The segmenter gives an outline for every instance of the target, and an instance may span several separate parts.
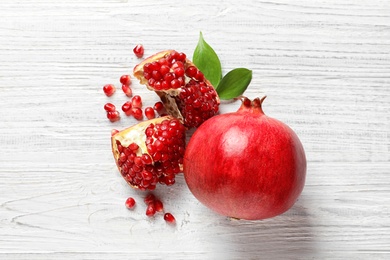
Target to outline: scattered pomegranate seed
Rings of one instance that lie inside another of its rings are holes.
[[[118,121],[120,119],[120,115],[118,111],[113,111],[115,112],[107,112],[107,118],[112,122]]]
[[[115,93],[116,89],[116,87],[112,84],[107,84],[103,86],[103,90],[106,95],[107,97],[108,95],[108,97],[113,95]]]
[[[131,112],[132,106],[132,105],[131,101],[129,101],[125,102],[122,106],[122,111],[128,116],[132,115],[132,110]]]
[[[142,100],[140,96],[138,95],[134,95],[132,99],[132,107],[135,108],[142,108]]]
[[[130,197],[126,200],[125,204],[128,209],[130,209],[134,208],[134,207],[136,203],[134,199],[135,198]]]
[[[115,112],[116,110],[116,108],[114,104],[110,103],[106,103],[104,106],[104,110],[108,112]]]
[[[164,220],[169,223],[174,223],[175,221],[175,217],[170,213],[165,213],[164,216]]]
[[[155,203],[155,208],[157,212],[162,212],[163,210],[163,204],[160,200],[156,199],[154,205]]]
[[[145,115],[148,119],[152,119],[155,118],[155,112],[153,108],[151,107],[146,107],[145,110]]]
[[[134,54],[139,58],[142,58],[144,54],[144,49],[143,45],[139,44],[138,45],[137,44],[133,50]]]
[[[124,85],[130,86],[131,84],[131,79],[130,75],[122,75],[120,78],[120,83]]]
[[[156,211],[154,203],[149,203],[146,210],[146,215],[149,217],[151,217],[155,215]]]
[[[122,89],[126,96],[131,97],[132,95],[132,88],[131,90],[130,86],[126,85],[122,85]]]
[[[147,195],[144,199],[145,204],[147,205],[151,203],[155,202],[156,198],[154,194],[151,193]]]
[[[137,107],[133,107],[131,110],[131,113],[135,119],[140,120],[144,119],[143,118],[143,112],[141,108]]]

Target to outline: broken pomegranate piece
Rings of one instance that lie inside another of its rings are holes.
[[[186,58],[186,54],[171,50],[167,50],[156,54],[146,59],[134,68],[134,76],[139,79],[141,84],[145,84],[149,89],[155,91],[160,98],[169,114],[178,119],[188,128],[197,127],[218,112],[220,100],[214,88],[211,84],[190,60]]]
[[[171,116],[164,116],[139,123],[133,126],[118,132],[112,136],[112,150],[118,168],[121,174],[128,184],[133,187],[142,190],[154,190],[158,183],[167,185],[171,185],[175,183],[175,175],[182,171],[183,158],[185,150],[185,128],[178,119]]]

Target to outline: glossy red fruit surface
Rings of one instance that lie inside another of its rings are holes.
[[[304,187],[306,172],[306,159],[303,147],[298,137],[290,127],[283,123],[264,114],[261,106],[264,99],[256,99],[252,101],[243,97],[243,103],[237,112],[218,115],[204,122],[194,133],[187,146],[184,159],[184,176],[190,190],[197,199],[211,209],[223,215],[236,218],[253,220],[274,217],[288,210],[296,201]]]

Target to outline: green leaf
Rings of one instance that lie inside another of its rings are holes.
[[[221,99],[226,100],[235,98],[243,94],[247,88],[251,81],[252,77],[252,71],[248,69],[244,68],[236,68],[229,72],[223,77],[218,86],[216,90],[220,98]]]
[[[193,62],[204,75],[210,82],[216,88],[221,80],[222,76],[222,70],[220,61],[217,55],[211,46],[205,41],[203,37],[202,32],[200,32],[199,40],[197,45],[194,51],[193,58]]]

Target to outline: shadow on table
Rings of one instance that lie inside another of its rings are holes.
[[[230,256],[229,259],[305,259],[316,254],[315,243],[310,214],[305,206],[305,198],[301,197],[291,209],[282,215],[269,219],[258,221],[250,221],[229,219],[226,222],[222,221],[217,224],[225,226],[222,232],[213,235],[207,239],[219,239],[218,248],[214,248],[212,253],[216,258]]]

